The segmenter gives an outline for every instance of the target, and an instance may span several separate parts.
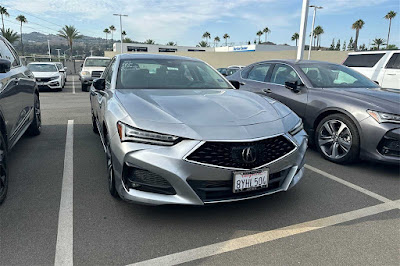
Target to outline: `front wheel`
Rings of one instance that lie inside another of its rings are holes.
[[[30,125],[27,130],[27,133],[32,136],[36,136],[40,134],[41,132],[41,113],[39,96],[35,94],[34,99],[34,108],[33,106],[34,117]]]
[[[115,178],[112,161],[112,156],[110,144],[108,138],[107,134],[104,138],[105,142],[106,152],[107,172],[108,176],[108,185],[110,194],[115,198],[119,198],[119,195],[116,188],[115,182]]]
[[[344,164],[354,162],[359,156],[360,145],[359,134],[356,126],[352,120],[343,114],[334,114],[326,117],[318,124],[315,135],[315,141],[317,149],[325,159],[337,163]]]
[[[2,204],[6,197],[8,188],[8,175],[7,156],[7,148],[5,140],[2,133],[0,131],[0,205]]]
[[[88,92],[88,85],[87,84],[83,84],[82,82],[81,87],[82,91],[86,92],[87,90]]]

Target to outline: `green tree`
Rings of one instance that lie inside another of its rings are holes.
[[[197,47],[208,47],[208,43],[206,41],[202,41],[198,43]]]
[[[317,26],[314,30],[314,35],[317,39],[317,47],[320,47],[321,43],[320,45],[320,40],[321,36],[324,32],[324,30],[321,26]]]
[[[354,49],[354,46],[353,39],[351,36],[349,43],[347,47],[347,51],[348,49],[349,51]]]
[[[67,40],[69,47],[71,51],[71,56],[74,63],[74,71],[76,72],[75,62],[73,58],[73,44],[74,40],[82,38],[82,34],[81,36],[79,32],[74,26],[70,25],[71,26],[66,25],[60,30],[59,30],[57,35]]]
[[[359,32],[363,27],[365,24],[365,22],[361,19],[358,20],[352,24],[352,29],[356,30],[356,34],[354,42],[354,50],[357,51],[357,45],[359,36]]]
[[[297,47],[297,43],[299,38],[299,34],[298,33],[294,33],[291,38],[291,39],[293,42],[294,40]]]
[[[360,45],[359,50],[364,51],[368,50],[367,49],[365,44],[361,44],[363,45]]]
[[[109,29],[111,32],[111,41],[113,44],[113,34],[115,30],[116,32],[116,29],[114,25],[111,25],[109,28]]]
[[[256,34],[258,37],[258,43],[260,44],[261,43],[260,39],[263,34],[263,32],[262,31],[258,31]]]
[[[2,30],[5,31],[4,21],[3,16],[9,17],[9,14],[6,8],[2,6],[0,6],[0,11],[2,22]]]
[[[202,38],[204,38],[206,40],[207,44],[208,47],[208,41],[211,37],[211,34],[210,33],[206,31],[202,36]]]
[[[346,51],[346,41],[343,42],[342,50],[345,51]]]
[[[25,16],[21,15],[18,15],[16,18],[16,20],[20,22],[20,36],[21,50],[23,56],[24,54],[23,46],[22,35],[22,26],[23,24],[28,22]]]
[[[387,45],[386,49],[391,50],[395,50],[399,49],[396,45],[392,44],[388,45]]]
[[[268,27],[266,27],[263,29],[263,33],[265,34],[265,43],[267,43],[267,35],[272,32],[271,31]]]
[[[376,47],[377,50],[380,50],[380,46],[383,45],[384,45],[384,39],[380,38],[376,38],[374,39],[372,44]]]
[[[132,43],[133,42],[132,39],[131,39],[127,37],[123,39],[123,42],[126,43]]]
[[[330,47],[329,50],[335,50],[335,39],[333,39]]]
[[[226,32],[223,36],[223,39],[225,39],[225,46],[227,46],[227,39],[231,38],[230,37]]]
[[[1,32],[4,38],[6,39],[12,44],[19,39],[19,37],[17,33],[18,32],[15,32],[9,28],[5,30],[1,29]]]
[[[106,27],[103,31],[103,33],[107,34],[106,35],[106,46],[108,44],[108,40],[107,39],[109,33],[110,35],[111,31],[107,28]]]
[[[165,45],[172,46],[176,46],[176,43],[175,43],[171,41],[169,42]]]
[[[155,41],[151,39],[147,39],[145,42],[145,44],[155,44]]]
[[[218,45],[216,44],[220,42],[220,39],[217,35],[214,39],[214,47],[215,47]]]
[[[340,51],[341,44],[340,39],[338,39],[335,50]]]
[[[396,16],[397,13],[395,11],[391,11],[387,13],[384,18],[389,20],[389,27],[387,41],[387,47],[389,44],[390,33],[391,27],[391,23],[392,19]]]

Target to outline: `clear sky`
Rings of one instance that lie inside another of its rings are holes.
[[[218,35],[223,43],[222,35],[227,32],[231,37],[228,42],[233,42],[237,45],[249,41],[253,42],[257,38],[256,32],[266,27],[272,29],[267,39],[278,44],[286,43],[294,45],[290,38],[299,29],[302,0],[167,0],[16,0],[2,0],[0,4],[6,7],[11,16],[5,19],[6,27],[20,31],[15,17],[20,14],[25,15],[29,23],[24,26],[24,32],[38,31],[44,33],[55,33],[62,26],[66,24],[75,26],[82,34],[99,37],[106,37],[102,32],[104,28],[114,24],[117,29],[117,37],[119,33],[119,18],[112,16],[113,12],[127,14],[128,18],[123,18],[123,28],[127,33],[127,37],[139,41],[152,39],[159,43],[164,44],[169,41],[174,41],[181,45],[194,45],[201,41],[203,33],[207,31],[211,33],[212,39]],[[390,43],[400,47],[400,0],[311,0],[309,3],[325,7],[317,12],[316,25],[322,26],[325,32],[322,36],[322,46],[330,46],[333,38],[348,41],[356,33],[351,28],[352,23],[361,18],[366,22],[364,28],[360,31],[359,44],[370,44],[374,38],[387,38],[388,27],[389,21],[383,18],[390,10],[398,12],[397,16],[392,22],[391,39]],[[311,27],[312,13],[310,9],[308,28],[309,33]]]

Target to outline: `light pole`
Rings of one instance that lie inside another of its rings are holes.
[[[308,14],[308,10],[309,0],[303,0],[302,11],[301,16],[301,20],[299,36],[299,44],[297,48],[297,60],[302,60],[303,58],[304,51],[305,47],[305,41],[307,25]]]
[[[60,62],[60,50],[62,49],[54,49],[57,50],[58,54],[58,59]]]
[[[48,40],[47,39],[48,43],[48,50],[49,60],[52,61],[51,58],[51,54],[50,41]]]
[[[310,44],[309,49],[308,60],[310,60],[311,52],[312,43],[314,35],[314,26],[316,14],[316,10],[318,9],[322,9],[324,7],[319,6],[311,5],[308,7],[313,7],[314,9],[312,25],[311,33]]]
[[[123,47],[123,37],[122,30],[123,32],[122,27],[122,16],[126,17],[129,15],[119,14],[112,14],[115,16],[119,16],[120,18],[120,27],[121,43],[121,53],[122,55]]]

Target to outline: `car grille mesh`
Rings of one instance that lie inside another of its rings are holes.
[[[276,160],[286,155],[295,149],[295,145],[284,136],[278,136],[253,142],[206,142],[187,157],[187,160],[195,162],[229,168],[250,169],[256,168],[264,165]],[[243,150],[250,147],[254,152],[256,160],[250,163],[243,158]]]
[[[102,74],[102,71],[92,71],[91,77],[92,76],[94,78],[100,78]]]
[[[36,81],[39,82],[48,82],[52,79],[50,78],[36,78]]]

